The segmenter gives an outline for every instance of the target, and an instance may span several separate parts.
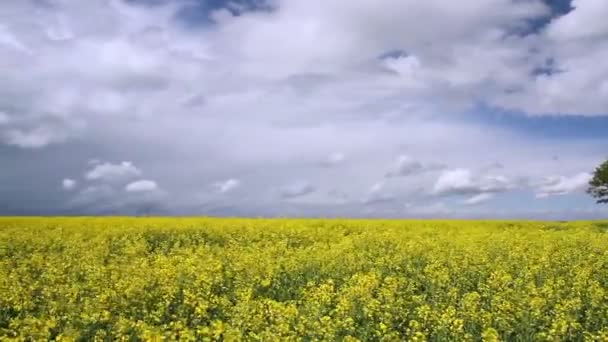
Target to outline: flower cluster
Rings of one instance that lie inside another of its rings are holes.
[[[325,220],[173,218],[1,218],[0,223],[0,341],[18,341],[100,341],[111,340],[250,341],[335,341],[482,341],[516,340],[523,341],[602,341],[608,339],[608,235],[603,224],[589,222],[561,223],[474,221]]]

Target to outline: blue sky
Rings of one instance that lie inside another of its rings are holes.
[[[597,0],[472,0],[462,3],[452,1],[352,0],[301,1],[297,0],[218,1],[122,0],[8,0],[0,5],[0,202],[0,214],[170,214],[181,215],[514,218],[578,219],[607,217],[608,209],[597,204],[583,192],[593,169],[608,156],[608,52],[608,2]]]

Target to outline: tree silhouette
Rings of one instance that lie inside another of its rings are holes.
[[[593,176],[589,183],[589,187],[587,191],[591,196],[597,199],[597,203],[608,203],[608,160],[607,160],[595,169]]]

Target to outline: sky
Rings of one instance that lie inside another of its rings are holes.
[[[593,171],[608,155],[608,1],[602,0],[427,0],[239,0],[2,0],[0,10],[0,215],[176,215],[341,217],[588,219],[608,218],[608,206],[597,205],[584,191]]]

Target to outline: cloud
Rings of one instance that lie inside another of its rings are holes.
[[[463,203],[469,205],[475,205],[487,202],[495,197],[495,193],[481,193],[477,195],[475,195],[465,200]]]
[[[422,164],[418,161],[414,160],[407,156],[399,156],[396,162],[396,166],[395,166],[394,170],[390,171],[386,174],[386,177],[405,176],[412,175],[412,174],[420,172],[424,169]]]
[[[437,195],[477,195],[485,193],[497,193],[509,191],[517,187],[517,183],[507,177],[500,175],[480,175],[474,174],[470,169],[454,169],[445,171],[441,174],[435,183],[433,189],[433,193]]]
[[[440,185],[437,196],[460,194],[466,198],[520,186],[518,175],[536,180],[559,169],[561,175],[592,169],[605,154],[608,139],[585,131],[585,126],[601,127],[607,117],[608,42],[602,27],[603,4],[582,0],[573,2],[575,8],[564,16],[553,18],[547,1],[471,0],[464,4],[446,0],[414,1],[378,0],[324,1],[273,0],[268,7],[236,9],[219,1],[212,10],[193,11],[188,1],[4,1],[0,13],[0,113],[1,208],[25,208],[34,196],[40,208],[62,212],[67,197],[97,198],[85,210],[130,211],[140,203],[150,203],[153,193],[125,193],[124,185],[143,178],[156,180],[172,199],[170,206],[178,212],[203,210],[197,192],[215,181],[235,177],[245,185],[236,196],[218,196],[223,187],[209,188],[204,197],[208,209],[241,213],[350,213],[357,216],[364,209],[376,215],[402,213],[391,198],[424,203],[439,177],[429,170],[445,171],[432,160],[451,165],[465,165],[471,176],[459,185]],[[280,191],[267,191],[296,179],[304,179],[315,190],[295,201],[281,201]],[[57,185],[57,180],[83,171],[78,166],[93,156],[100,160],[88,166],[84,178],[68,197]],[[338,201],[327,192],[338,188],[354,200]],[[387,182],[383,190],[370,193],[369,185],[381,178]],[[497,211],[500,202],[467,209]],[[386,168],[385,162],[405,153],[411,155]],[[546,205],[522,197],[517,206]],[[483,168],[493,161],[501,162],[504,168]],[[167,205],[167,198],[156,197],[155,206]],[[560,161],[542,160],[559,153]],[[365,199],[378,203],[363,209]],[[127,167],[114,161],[133,160]],[[559,134],[546,134],[559,125]]]
[[[304,196],[309,194],[315,191],[317,189],[313,185],[306,181],[297,181],[293,183],[282,187],[281,186],[280,192],[280,196],[285,199],[290,199]]]
[[[71,203],[76,204],[90,205],[96,207],[101,206],[102,202],[110,202],[117,196],[117,192],[110,185],[103,184],[99,185],[89,185],[81,189],[75,197],[74,196]]]
[[[166,194],[157,189],[153,189],[151,184],[140,183],[129,191],[125,189],[118,189],[108,184],[90,185],[84,188],[80,191],[70,200],[68,210],[76,213],[92,215],[115,215],[119,214],[128,215],[148,215],[152,214],[161,215],[169,213],[170,211],[167,201]]]
[[[90,180],[99,180],[110,181],[123,180],[136,177],[142,173],[138,168],[134,166],[132,162],[127,161],[123,161],[122,163],[116,164],[109,163],[107,162],[99,164],[93,164],[93,168],[85,173],[85,179]]]
[[[608,58],[608,25],[604,19],[608,10],[608,5],[605,1],[593,0],[572,0],[572,10],[564,15],[553,18],[549,24],[538,37],[535,47],[539,50],[536,56],[541,58],[535,62],[537,66],[533,68],[529,78],[524,78],[512,93],[494,97],[496,105],[537,115],[569,114],[574,115],[604,116],[608,113],[605,108],[608,104],[606,97],[608,90],[608,84],[605,80],[608,75],[608,66],[598,62]],[[543,72],[533,72],[539,69]],[[579,51],[586,51],[582,55]]]
[[[425,203],[407,203],[403,206],[407,215],[415,217],[435,217],[440,216],[444,217],[452,215],[455,211],[445,203],[440,201],[439,202]]]
[[[62,133],[50,127],[41,126],[30,129],[20,129],[14,128],[5,130],[2,135],[2,139],[6,144],[28,149],[35,149],[46,146],[51,143],[61,142],[66,140],[67,137]],[[5,123],[9,122],[9,118],[5,118]]]
[[[336,189],[332,189],[327,192],[327,195],[332,199],[333,199],[339,203],[345,203],[349,201],[350,197],[348,194],[340,190]]]
[[[62,188],[69,191],[74,189],[77,185],[77,183],[76,181],[72,179],[67,178],[62,180]]]
[[[393,193],[389,192],[386,188],[386,182],[381,181],[372,185],[369,191],[366,195],[361,201],[364,205],[375,205],[391,203],[395,201],[397,197]]]
[[[402,177],[409,176],[425,172],[440,170],[445,168],[445,166],[438,164],[424,164],[419,161],[415,160],[410,157],[405,155],[402,155],[397,158],[393,167],[390,171],[386,173],[385,177],[389,178],[392,177]]]
[[[188,8],[184,2],[163,2],[154,6],[119,0],[87,2],[64,1],[54,6],[41,6],[39,2],[12,2],[4,5],[0,30],[1,57],[8,67],[0,81],[1,95],[11,99],[10,103],[0,103],[0,110],[9,113],[10,124],[0,129],[4,143],[25,148],[40,148],[97,133],[102,124],[144,122],[151,125],[168,113],[195,121],[229,121],[243,119],[245,112],[264,113],[263,122],[317,120],[321,115],[332,121],[334,117],[373,115],[383,106],[455,112],[470,108],[479,102],[537,112],[528,99],[537,95],[530,72],[551,50],[544,33],[531,37],[517,35],[535,20],[546,19],[551,11],[542,1],[472,0],[464,6],[443,0],[410,3],[382,0],[372,6],[361,0],[346,4],[341,0],[333,0],[322,6],[290,0],[280,0],[264,12],[217,9],[201,22],[191,22],[181,16]],[[550,24],[557,27],[569,17],[601,11],[589,0],[576,2],[574,11]],[[585,114],[584,101],[579,101],[580,108],[567,105],[565,114]],[[601,75],[592,78],[586,73],[589,84],[601,88]],[[521,89],[523,94],[505,96],[505,89]],[[582,87],[576,87],[576,97],[587,98]],[[404,51],[399,54],[387,55],[387,51]],[[35,13],[28,16],[20,16],[13,13]],[[423,26],[419,20],[422,16],[427,19]],[[280,115],[289,107],[290,115]],[[597,99],[594,108],[604,103]],[[600,52],[590,58],[601,58]]]
[[[577,39],[600,38],[608,33],[608,24],[605,19],[605,16],[608,11],[608,2],[599,0],[573,0],[571,4],[572,10],[566,14],[553,20],[547,30],[548,36],[556,40],[564,41]]]
[[[237,179],[235,179],[231,178],[224,181],[215,183],[214,186],[217,190],[218,193],[223,194],[230,192],[237,188],[241,185],[241,182]]]
[[[572,176],[553,176],[545,178],[536,189],[536,197],[541,198],[552,196],[570,194],[568,193],[584,191],[587,188],[592,177],[592,175],[588,173],[583,172]]]
[[[343,163],[346,159],[346,156],[342,153],[338,152],[334,152],[327,156],[327,158],[322,161],[321,162],[321,166],[326,167],[333,167]]]
[[[120,214],[129,215],[152,214],[168,214],[170,205],[166,192],[158,186],[156,181],[148,179],[133,179],[144,173],[131,162],[123,162],[115,164],[101,161],[97,159],[90,159],[86,164],[89,169],[85,172],[82,184],[76,192],[77,181],[65,178],[62,183],[64,189],[72,191],[64,209],[70,213],[97,215],[115,215]]]
[[[0,45],[28,55],[33,52],[28,48],[13,34],[9,31],[5,25],[0,25]]]
[[[0,125],[5,125],[9,123],[9,116],[5,113],[0,111]]]
[[[128,192],[145,192],[154,191],[158,189],[158,186],[156,182],[149,180],[140,180],[129,183],[125,187],[125,191]]]
[[[501,170],[505,169],[505,167],[502,163],[498,162],[494,162],[484,166],[481,170],[481,172],[488,172],[492,171]]]

